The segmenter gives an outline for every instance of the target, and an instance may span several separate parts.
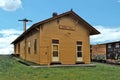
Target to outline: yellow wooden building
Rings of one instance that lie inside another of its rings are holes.
[[[53,16],[50,18],[40,22],[34,24],[27,30],[22,34],[15,40],[11,43],[14,44],[14,54],[20,54],[20,57],[26,60],[37,63],[38,64],[50,64],[54,63],[67,64],[72,64],[81,63],[90,64],[90,40],[89,36],[92,35],[99,34],[100,32],[98,31],[89,24],[74,12],[72,11],[73,10],[66,12],[59,15],[57,13],[53,13]]]

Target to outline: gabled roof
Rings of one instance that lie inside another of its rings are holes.
[[[114,41],[110,42],[102,43],[103,44],[109,44],[116,43],[120,43],[120,41]]]
[[[104,45],[116,43],[120,43],[120,39],[119,41],[117,41],[105,42],[99,44],[95,44],[95,46],[98,45]],[[93,44],[93,46],[94,46],[94,45]]]
[[[74,12],[72,10],[67,12],[66,12],[56,16],[50,18],[42,21],[34,24],[27,30],[23,33],[16,39],[12,42],[12,44],[18,41],[23,37],[24,37],[24,35],[31,31],[33,29],[40,25],[41,25],[48,22],[56,19],[62,17],[66,15],[71,15],[77,19],[78,19],[78,21],[84,24],[86,28],[90,31],[90,35],[100,34],[100,32],[93,27],[83,19]]]

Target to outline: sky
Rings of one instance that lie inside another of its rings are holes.
[[[23,23],[17,20],[20,20],[26,18],[30,20],[32,20],[32,22],[27,23],[27,28],[28,28],[35,23],[47,19],[51,17],[53,12],[58,12],[56,13],[60,14],[64,12],[70,11],[72,8],[74,12],[75,12],[86,21],[102,33],[99,35],[95,35],[90,37],[90,43],[93,44],[99,44],[103,43],[116,41],[120,40],[120,0],[68,0],[70,1],[66,0],[44,0],[0,0],[0,54],[9,54],[13,53],[13,45],[10,44],[13,40],[17,38],[23,31]]]

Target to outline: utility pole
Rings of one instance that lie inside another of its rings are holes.
[[[32,21],[25,18],[26,19],[20,20],[17,21],[23,21],[24,33],[26,30],[26,22],[32,22]]]
[[[24,36],[24,48],[23,46],[24,50],[25,58],[26,61],[26,57],[27,53],[26,54],[27,50],[26,52],[27,48],[26,39],[26,33]],[[32,22],[32,21],[25,18],[26,19],[20,20],[17,21],[23,21],[23,24],[24,32],[26,32],[26,22]]]

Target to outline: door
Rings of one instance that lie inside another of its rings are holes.
[[[52,40],[52,62],[59,62],[59,40]]]
[[[82,62],[83,61],[82,54],[82,42],[81,41],[77,41],[76,50],[77,62]]]

